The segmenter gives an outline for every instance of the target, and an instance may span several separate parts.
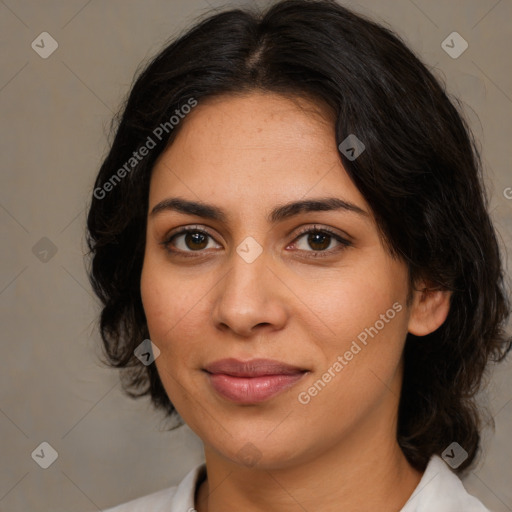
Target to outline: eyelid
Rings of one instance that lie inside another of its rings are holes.
[[[177,235],[184,234],[188,232],[199,232],[207,235],[215,239],[213,235],[209,230],[209,228],[206,228],[202,225],[194,224],[196,225],[185,225],[179,226],[166,233],[164,236],[164,241],[169,241],[173,237]]]
[[[343,231],[334,229],[330,227],[317,224],[308,224],[298,228],[289,233],[294,237],[292,241],[293,242],[300,236],[307,233],[312,232],[323,232],[327,233],[337,239],[347,243],[352,244],[354,240],[349,234]]]

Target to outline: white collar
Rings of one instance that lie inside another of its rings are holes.
[[[453,473],[442,459],[438,455],[432,456],[418,485],[409,499],[400,512],[474,512],[489,512],[481,502],[467,492],[459,478]]]

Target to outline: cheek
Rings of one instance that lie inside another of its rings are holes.
[[[205,330],[207,327],[206,320],[209,316],[210,307],[208,292],[214,284],[205,276],[182,276],[173,270],[166,261],[160,262],[161,256],[148,254],[145,259],[141,279],[141,295],[149,332],[150,338],[161,351],[161,355],[155,362],[167,393],[178,401],[182,385],[195,386],[190,381],[190,369],[197,367],[204,351]]]
[[[187,394],[182,392],[187,375],[183,372],[183,368],[188,365],[187,361],[195,351],[192,346],[195,338],[192,332],[187,332],[186,328],[189,315],[197,301],[193,295],[185,293],[176,283],[176,277],[171,275],[168,268],[163,268],[150,255],[146,255],[141,278],[141,295],[149,332],[150,338],[160,351],[160,356],[154,361],[166,392],[173,404],[177,406],[187,401]]]
[[[321,364],[317,368],[321,380],[328,381],[328,390],[318,402],[326,404],[335,397],[343,403],[352,403],[357,409],[359,401],[366,402],[390,385],[399,367],[407,330],[408,313],[406,302],[408,286],[406,269],[393,261],[381,259],[373,265],[352,266],[349,273],[343,272],[331,278],[318,281],[319,286],[308,290],[308,305],[319,316],[329,332],[328,337],[310,334],[323,355]],[[317,387],[323,389],[323,384],[319,382]],[[307,318],[303,327],[307,329]]]
[[[331,338],[346,340],[355,337],[361,332],[377,323],[380,331],[384,320],[387,332],[393,327],[401,331],[405,325],[403,321],[407,291],[404,273],[393,273],[383,271],[379,276],[376,271],[369,272],[367,267],[359,269],[353,267],[350,272],[330,275],[317,280],[315,286],[306,286],[297,294],[305,298],[304,302],[328,329]],[[300,283],[297,283],[296,291],[301,290]],[[398,308],[403,314],[398,314]],[[385,319],[380,319],[383,314]],[[398,322],[394,320],[401,318]]]
[[[154,342],[161,342],[163,333],[172,327],[173,315],[173,310],[170,306],[172,302],[172,298],[169,287],[159,278],[150,264],[145,263],[141,278],[141,296],[144,310],[150,334]]]
[[[155,341],[165,342],[171,332],[182,324],[183,320],[191,313],[201,296],[200,291],[193,283],[180,281],[168,264],[161,262],[160,258],[148,251],[145,257],[141,278],[141,296],[149,330]]]

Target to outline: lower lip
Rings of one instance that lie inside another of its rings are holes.
[[[215,391],[225,398],[236,403],[249,404],[260,403],[278,394],[291,387],[303,377],[304,373],[296,373],[289,375],[268,375],[250,378],[244,377],[236,377],[224,374],[208,374],[209,380]]]

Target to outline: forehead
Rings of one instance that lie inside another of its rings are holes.
[[[211,197],[231,198],[255,206],[269,200],[286,201],[315,196],[337,195],[360,203],[363,209],[365,202],[343,168],[336,144],[333,120],[328,110],[323,105],[298,97],[291,98],[273,93],[254,92],[246,95],[225,95],[201,101],[183,121],[176,138],[157,160],[152,176],[150,203],[154,204],[169,194],[205,199]]]

